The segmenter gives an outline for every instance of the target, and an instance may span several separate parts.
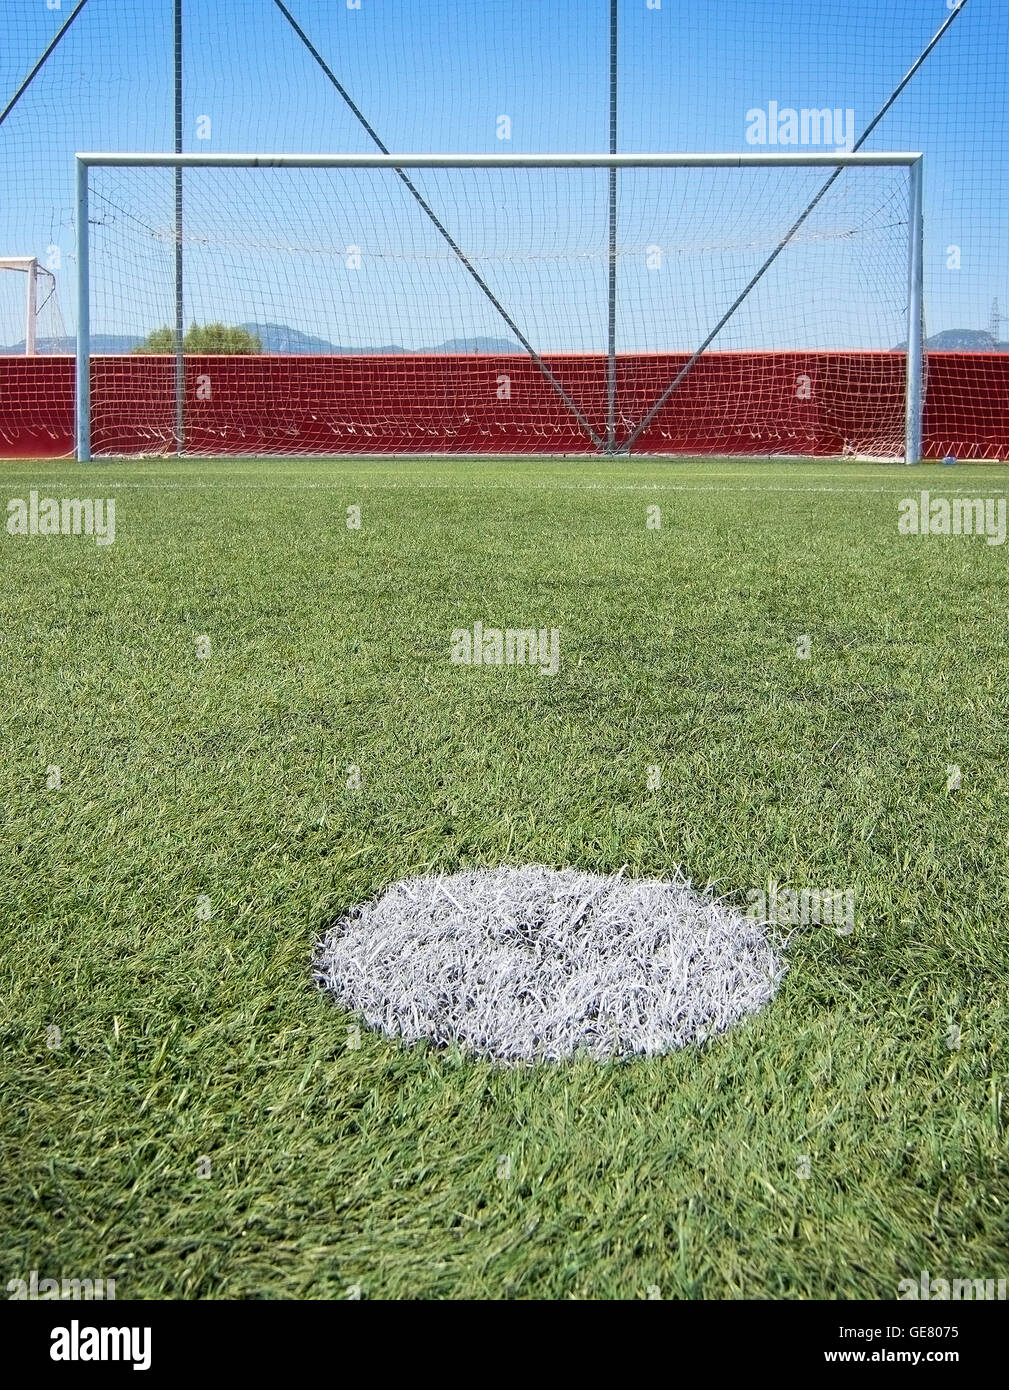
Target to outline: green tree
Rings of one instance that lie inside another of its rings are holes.
[[[151,332],[143,342],[132,349],[132,353],[143,354],[170,354],[174,351],[175,335],[171,327],[163,327]]]
[[[260,339],[243,328],[215,322],[203,325],[192,324],[183,339],[183,353],[193,355],[229,355],[258,354],[263,350]],[[172,354],[175,350],[175,332],[171,327],[165,326],[152,331],[144,341],[132,350],[135,354]]]

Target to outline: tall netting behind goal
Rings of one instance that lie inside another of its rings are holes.
[[[323,168],[186,167],[182,221],[185,410],[179,429],[175,397],[176,243],[173,169],[95,166],[88,171],[92,452],[283,453],[618,452],[900,456],[904,452],[910,186],[908,167],[846,167],[763,274],[759,273],[830,176],[830,167],[629,167],[618,170],[615,236],[611,241],[608,169],[583,167]],[[694,363],[692,357],[738,300],[739,304]]]

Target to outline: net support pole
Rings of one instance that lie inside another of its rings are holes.
[[[174,170],[175,192],[175,337],[174,345],[175,451],[179,456],[184,452],[185,444],[184,286],[183,241],[183,171],[180,165]],[[176,154],[182,154],[183,138],[183,0],[174,0],[174,132]]]
[[[33,258],[28,261],[27,270],[26,303],[26,327],[25,350],[26,357],[36,355],[37,280],[37,271],[38,263],[37,259]]]
[[[908,274],[908,321],[906,387],[905,461],[908,465],[918,463],[922,456],[923,377],[923,160],[919,159],[910,166]]]
[[[607,318],[607,390],[606,453],[613,454],[616,447],[616,410],[617,388],[616,335],[617,251],[617,189],[618,171],[614,165],[608,169],[608,210],[609,228]],[[618,127],[618,0],[611,0],[610,7],[609,92],[609,151],[611,155],[617,153]]]
[[[77,312],[76,393],[76,451],[79,462],[88,462],[91,458],[90,395],[90,358],[89,229],[88,183],[89,179],[89,167],[86,162],[78,158],[76,165],[77,274],[76,290]]]

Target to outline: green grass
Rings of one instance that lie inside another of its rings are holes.
[[[0,1275],[115,1277],[119,1298],[328,1298],[538,1298],[751,1297],[893,1297],[903,1276],[1004,1277],[1009,1233],[1006,1130],[1009,801],[1008,549],[972,539],[898,537],[897,499],[918,489],[1002,496],[1009,479],[996,469],[703,461],[163,461],[3,465],[8,495],[115,496],[117,539],[0,537],[0,686],[2,849]],[[739,902],[764,884],[857,890],[854,934],[811,925],[793,937],[783,988],[764,1014],[700,1049],[643,1062],[504,1070],[363,1033],[309,982],[310,943],[333,916],[408,873],[527,861],[654,876],[682,868]],[[560,628],[560,673],[453,666],[449,632],[474,623]],[[947,765],[962,767],[961,789],[947,791]],[[646,507],[658,504],[663,529],[646,529]],[[347,506],[362,507],[361,530],[346,528]],[[362,790],[347,789],[348,766],[361,767]]]

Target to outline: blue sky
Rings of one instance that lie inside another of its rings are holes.
[[[363,0],[358,11],[341,0],[289,0],[289,6],[391,149],[512,151],[601,149],[606,146],[609,0]],[[949,12],[944,0],[726,0],[717,4],[620,0],[620,148],[746,150],[746,112],[769,105],[852,108],[859,131]],[[41,254],[60,246],[59,292],[65,320],[72,321],[72,158],[75,148],[166,149],[172,144],[171,0],[90,0],[59,49],[0,131],[0,254]],[[1009,312],[1009,163],[1002,131],[1009,8],[1003,0],[969,0],[946,40],[869,143],[874,148],[922,148],[926,154],[928,329],[986,326],[993,297]],[[372,144],[270,0],[186,0],[186,149],[366,151]],[[811,186],[807,175],[754,194],[696,198],[691,190],[628,192],[625,330],[630,346],[681,346],[778,229],[777,223]],[[266,254],[241,254],[241,222],[254,223],[249,185],[223,184],[192,201],[191,236],[228,237],[216,257],[193,249],[191,314],[246,318],[250,303],[269,315],[284,307],[326,337],[380,331],[408,345],[423,329],[438,280],[378,270],[365,245],[365,280],[352,282],[358,308],[331,322],[345,280],[313,294],[314,276]],[[600,224],[595,181],[563,204],[557,192],[517,196],[502,237],[514,251],[514,263],[491,268],[548,347],[595,345],[599,279],[528,258],[529,251],[592,238]],[[771,345],[803,331],[824,343],[842,324],[821,283],[815,256],[802,254],[722,346]],[[0,56],[0,87],[6,99],[73,6],[47,10],[40,0],[6,0]],[[138,331],[166,297],[150,246],[147,264],[123,262],[100,305],[106,330]],[[318,197],[321,245],[377,237],[390,216],[413,215],[388,197],[344,226],[345,198]],[[680,287],[642,279],[637,257],[654,218],[656,241],[682,244],[696,224],[698,242],[719,248],[714,258],[677,261]],[[436,335],[456,315],[456,337],[484,331],[510,336],[478,294],[454,283],[444,290]],[[481,239],[478,191],[435,181],[462,238]],[[842,336],[857,334],[859,312],[869,332],[890,333],[890,306],[852,306],[838,267],[832,293],[848,305]],[[297,226],[289,196],[256,204],[282,246]],[[117,175],[115,190],[149,216],[166,211],[151,185]],[[842,271],[863,285],[892,279],[892,246],[869,247],[873,273],[860,277],[855,259]],[[12,313],[10,285],[0,282],[0,340]],[[846,207],[863,217],[875,192],[851,193]],[[210,117],[211,140],[196,139],[198,117]],[[406,247],[427,247],[426,231],[407,233]],[[501,115],[511,118],[511,140],[496,138]],[[754,247],[734,257],[727,248],[748,239]],[[948,268],[950,246],[958,246],[960,269]]]

